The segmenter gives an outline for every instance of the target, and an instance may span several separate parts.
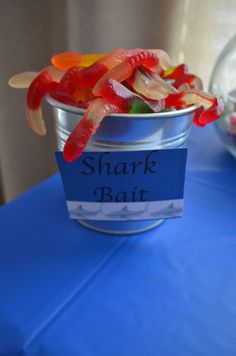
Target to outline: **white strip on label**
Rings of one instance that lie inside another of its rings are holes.
[[[70,217],[71,219],[88,220],[113,221],[144,220],[150,220],[170,218],[175,217],[179,217],[182,215],[183,203],[183,199],[176,199],[174,200],[155,201],[143,202],[115,202],[113,203],[109,202],[105,203],[93,202],[89,202],[67,201],[67,205]]]

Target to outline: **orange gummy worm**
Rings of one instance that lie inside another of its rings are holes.
[[[72,52],[65,52],[63,53],[57,54],[51,57],[51,63],[57,68],[61,70],[66,70],[74,66],[81,67],[87,67],[91,65],[97,61],[98,60],[104,57],[107,54],[83,54]]]

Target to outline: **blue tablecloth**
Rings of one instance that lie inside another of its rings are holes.
[[[159,228],[139,235],[116,237],[93,232],[68,219],[61,180],[58,175],[54,176],[0,209],[0,355],[55,356],[216,356],[236,356],[236,160],[226,152],[216,136],[213,127],[203,129],[194,128],[190,137],[187,175],[185,189],[184,218],[165,221]]]

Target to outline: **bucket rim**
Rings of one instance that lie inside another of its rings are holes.
[[[196,111],[201,105],[192,105],[186,108],[174,111],[164,112],[149,113],[141,114],[116,113],[115,113],[107,115],[107,117],[118,118],[140,119],[155,118],[159,119],[160,118],[173,118],[190,114]],[[77,114],[81,116],[84,115],[84,114],[86,110],[81,108],[76,107],[62,103],[56,100],[49,95],[46,95],[45,98],[48,104],[49,104],[53,107],[71,113]]]

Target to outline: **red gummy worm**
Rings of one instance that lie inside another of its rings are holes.
[[[177,66],[172,73],[165,76],[165,78],[171,79],[175,80],[179,78],[186,73],[187,73],[188,69],[188,66],[185,64],[181,64]]]
[[[27,95],[26,102],[29,109],[34,110],[35,110],[40,107],[42,99],[44,95],[54,90],[55,90],[56,86],[57,83],[53,82],[56,84],[51,84],[52,80],[51,76],[48,74],[46,70],[40,73],[32,82],[28,90]]]
[[[142,65],[146,67],[151,68],[155,67],[159,62],[159,60],[156,54],[147,51],[143,51],[141,52],[136,54],[130,57],[123,62],[114,67],[101,77],[100,79],[93,88],[93,94],[96,96],[100,96],[100,91],[102,87],[104,82],[109,79],[113,79],[119,81],[117,82],[121,82],[125,80],[131,76],[133,72],[137,67]]]
[[[79,70],[75,65],[74,67],[72,67],[66,71],[58,85],[58,92],[62,93],[66,93],[69,95],[73,95],[74,92],[76,88],[78,82],[77,78]]]
[[[125,62],[130,65],[130,68],[132,72],[130,74],[139,66],[143,65],[145,67],[149,68],[149,69],[159,64],[159,60],[157,56],[153,53],[148,51],[143,51],[141,52],[136,54],[127,59]]]
[[[109,69],[105,64],[101,63],[95,63],[89,67],[83,69],[79,72],[77,76],[77,80],[79,85],[85,88],[92,88],[103,75],[108,72]]]
[[[78,102],[70,95],[66,93],[60,92],[55,92],[51,94],[51,97],[60,102],[67,105],[76,106],[76,107],[78,106]]]
[[[196,89],[203,90],[203,84],[201,79],[195,75],[190,73],[186,73],[176,79],[175,84],[174,82],[173,86],[178,89],[182,84],[188,84],[189,88],[192,89],[190,88]]]
[[[137,95],[129,90],[123,85],[115,80],[111,79],[107,79],[103,84],[100,91],[100,95],[106,99],[106,100],[120,108],[122,111],[126,112],[130,109],[132,97],[133,98],[137,97]]]
[[[88,141],[93,134],[94,132],[94,124],[92,121],[88,120],[86,116],[82,118],[82,119],[79,126],[76,126],[69,137],[64,147],[63,154],[64,159],[68,162],[72,162],[79,157],[82,153],[84,148],[87,144]]]

